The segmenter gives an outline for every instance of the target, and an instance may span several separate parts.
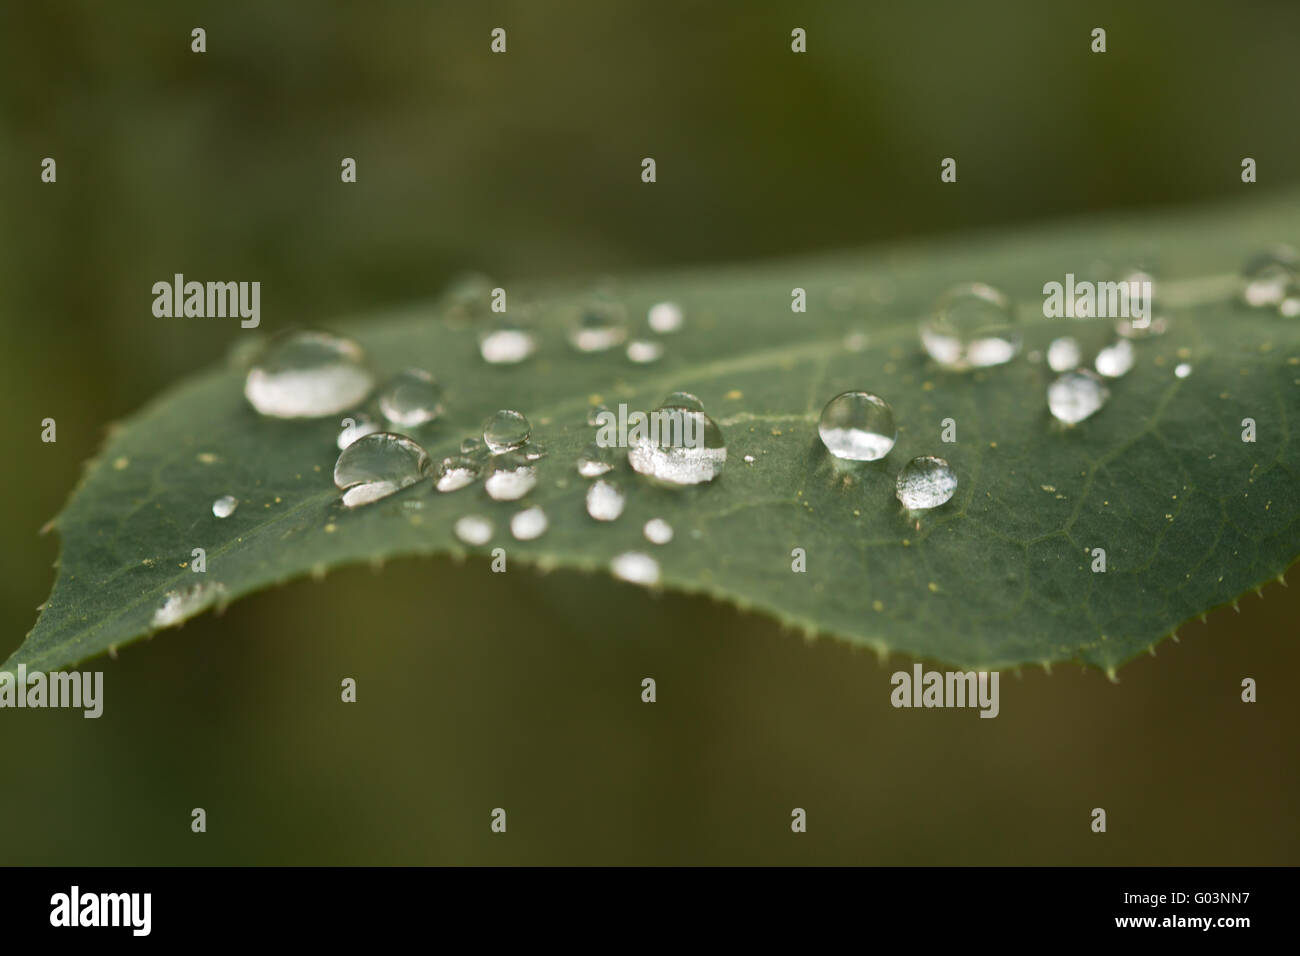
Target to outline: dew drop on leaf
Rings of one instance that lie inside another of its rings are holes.
[[[493,454],[499,454],[520,448],[530,439],[531,427],[529,421],[521,412],[514,410],[499,410],[483,424],[483,440]]]
[[[1081,359],[1080,347],[1073,337],[1060,337],[1051,342],[1047,351],[1047,362],[1050,368],[1056,372],[1067,371],[1078,367]]]
[[[429,467],[429,460],[423,447],[406,437],[383,432],[377,432],[359,439],[341,452],[334,468],[334,482],[343,493],[342,500],[346,507],[352,508],[382,499],[416,483],[424,477]]]
[[[533,540],[539,537],[546,531],[549,522],[544,510],[537,505],[520,511],[512,516],[510,525],[512,535],[520,541]]]
[[[983,283],[968,283],[951,288],[938,299],[929,315],[920,325],[921,341],[928,354],[943,367],[952,370],[989,367],[1007,363],[1018,353],[1022,340],[1014,309],[1008,297],[1000,291]]]
[[[669,334],[680,330],[684,322],[684,315],[680,306],[672,302],[661,302],[652,306],[648,312],[648,324],[653,331],[660,334]]]
[[[1102,408],[1109,396],[1109,390],[1095,374],[1088,370],[1076,370],[1063,373],[1048,386],[1047,394],[1049,409],[1055,418],[1067,424],[1075,424],[1084,420]]]
[[[454,533],[459,540],[466,544],[474,546],[483,545],[489,541],[493,532],[492,522],[486,517],[479,515],[467,515],[458,519],[454,526]]]
[[[882,458],[890,452],[896,442],[897,430],[892,408],[885,400],[874,394],[863,391],[849,391],[837,395],[828,402],[821,413],[818,428],[819,436],[830,454],[839,459],[855,461],[874,461]]]
[[[522,453],[515,451],[495,456],[489,464],[489,472],[485,482],[485,488],[489,496],[495,501],[512,501],[520,499],[530,491],[537,484],[537,469]]]
[[[218,518],[225,518],[233,514],[239,504],[238,499],[231,495],[223,495],[215,500],[212,505],[212,513]]]
[[[481,468],[478,462],[466,455],[444,457],[439,465],[436,476],[435,485],[437,491],[445,493],[455,491],[473,484],[481,474]]]
[[[537,351],[537,342],[535,336],[529,331],[510,321],[500,320],[479,338],[480,355],[487,363],[495,365],[517,364],[532,356]]]
[[[1243,281],[1242,298],[1247,305],[1257,308],[1281,305],[1289,287],[1297,277],[1297,254],[1291,247],[1281,246],[1255,254],[1244,264],[1242,272]]]
[[[244,396],[260,414],[281,418],[315,418],[337,414],[355,406],[365,399],[374,386],[374,378],[365,364],[363,349],[352,340],[319,331],[299,331],[277,338],[260,354],[246,375]]]
[[[628,462],[635,471],[657,483],[668,486],[686,486],[712,481],[721,473],[726,461],[727,451],[721,430],[705,412],[678,405],[663,405],[650,415],[650,425],[645,434],[635,433],[629,434]]]
[[[1134,347],[1128,339],[1120,339],[1114,343],[1101,349],[1098,353],[1095,360],[1095,368],[1098,373],[1108,378],[1119,378],[1126,374],[1132,369],[1135,359]]]
[[[383,389],[379,398],[380,411],[389,422],[402,427],[416,427],[437,419],[442,415],[441,388],[430,373],[421,369],[407,369],[396,375]]]
[[[613,456],[610,449],[591,442],[584,450],[577,459],[576,465],[579,475],[585,478],[591,478],[598,477],[609,472],[613,467]]]
[[[611,573],[620,580],[643,585],[656,585],[660,579],[660,569],[657,561],[652,557],[641,552],[625,552],[613,558],[610,565]]]
[[[586,495],[586,510],[593,519],[600,521],[614,521],[622,514],[625,504],[625,496],[617,486],[603,479],[598,479],[588,487]]]
[[[896,479],[896,497],[910,511],[928,510],[939,506],[950,500],[955,492],[958,483],[956,474],[946,460],[932,456],[921,456],[913,459],[906,464]]]
[[[643,528],[644,537],[653,544],[662,545],[669,543],[673,539],[674,531],[671,525],[664,518],[653,518],[646,522]]]

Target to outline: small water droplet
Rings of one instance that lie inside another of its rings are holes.
[[[493,531],[492,522],[486,517],[479,515],[467,515],[458,519],[454,526],[454,533],[459,540],[468,545],[475,546],[480,546],[487,543],[491,538]]]
[[[441,388],[429,372],[412,368],[403,371],[390,380],[379,397],[380,410],[388,421],[401,427],[416,427],[434,420],[442,415]]]
[[[548,453],[546,446],[541,442],[530,441],[519,450],[528,461],[537,461],[545,457]]]
[[[406,437],[383,432],[378,432],[363,437],[352,443],[340,453],[334,469],[334,482],[343,493],[342,500],[346,507],[352,508],[382,499],[416,483],[424,477],[429,467],[429,460],[425,451],[420,445]]]
[[[753,464],[756,460],[754,456],[749,454],[747,454],[743,457],[743,461],[747,464]]]
[[[600,302],[591,304],[583,309],[577,321],[569,330],[569,342],[577,350],[585,353],[604,351],[622,344],[628,335],[623,308],[615,303]]]
[[[1294,250],[1286,246],[1280,246],[1255,254],[1243,266],[1244,287],[1242,291],[1243,302],[1252,307],[1280,306],[1284,299],[1289,285],[1295,280],[1297,273],[1297,256]]]
[[[920,456],[907,463],[896,478],[896,497],[906,508],[913,511],[926,510],[940,506],[951,499],[957,487],[957,476],[946,460],[932,456]]]
[[[481,458],[486,457],[489,453],[487,446],[481,438],[475,437],[468,437],[461,442],[460,449],[460,454],[474,458]]]
[[[212,505],[212,512],[216,518],[225,518],[231,515],[236,509],[238,505],[238,499],[231,495],[225,495],[216,499]]]
[[[622,514],[625,504],[625,496],[619,488],[603,479],[598,479],[588,487],[586,498],[586,510],[593,519],[600,521],[614,521]]]
[[[680,405],[664,405],[652,413],[646,433],[629,435],[628,463],[639,473],[660,484],[671,486],[683,486],[712,481],[720,474],[725,464],[727,454],[724,437],[715,422],[703,411]]]
[[[1095,374],[1086,369],[1065,372],[1050,384],[1047,391],[1049,409],[1055,418],[1067,424],[1077,424],[1098,411],[1109,397],[1109,390]]]
[[[1192,366],[1187,362],[1177,364],[1174,371],[1177,378],[1186,378],[1192,373]]]
[[[358,412],[344,419],[345,423],[350,422],[350,424],[341,423],[336,442],[338,449],[342,450],[360,438],[381,430],[381,426],[367,415]]]
[[[848,391],[836,396],[829,401],[821,413],[818,429],[822,442],[833,456],[840,459],[856,461],[875,461],[888,454],[896,442],[897,430],[892,409],[886,401],[878,396],[864,391]]]
[[[365,399],[374,386],[374,379],[366,365],[361,347],[352,340],[322,332],[300,331],[277,337],[259,356],[245,378],[245,397],[260,414],[281,418],[316,418],[337,414],[355,406]]]
[[[492,499],[498,501],[510,501],[517,500],[527,494],[537,484],[537,469],[520,453],[516,451],[495,456],[490,462],[488,475],[485,482],[485,490]]]
[[[634,340],[626,347],[626,353],[629,360],[638,364],[646,364],[654,362],[660,359],[664,353],[664,348],[661,343],[647,340]]]
[[[660,302],[650,308],[648,314],[648,322],[651,329],[656,333],[665,334],[673,333],[680,330],[684,322],[684,315],[680,306],[672,302]]]
[[[519,511],[511,519],[511,531],[514,537],[519,540],[533,540],[539,537],[546,531],[549,521],[544,511],[539,505]]]
[[[532,356],[538,347],[536,338],[530,331],[509,320],[499,320],[479,338],[479,347],[482,358],[490,364],[497,365],[517,364]]]
[[[597,427],[602,424],[601,417],[605,415],[610,414],[610,410],[604,404],[599,404],[589,408],[586,421],[588,426]]]
[[[170,627],[196,615],[224,597],[226,588],[221,584],[216,582],[202,582],[184,589],[168,591],[164,596],[163,602],[154,612],[151,619],[151,626],[157,628]]]
[[[1123,377],[1134,366],[1135,354],[1132,343],[1127,339],[1121,339],[1111,345],[1103,348],[1099,351],[1094,364],[1098,373],[1109,378]]]
[[[646,539],[652,543],[659,545],[667,544],[673,539],[674,531],[671,525],[665,520],[661,518],[654,518],[644,523],[643,532]]]
[[[920,324],[921,341],[927,352],[934,360],[947,369],[958,370],[996,366],[1010,361],[1021,348],[1021,335],[1013,306],[1005,294],[983,283],[970,283],[954,287],[943,294],[936,303],[930,316]]]
[[[846,334],[843,340],[843,346],[847,351],[854,352],[859,352],[864,350],[867,346],[869,342],[869,336],[864,332],[856,330]]]
[[[499,410],[483,424],[483,440],[494,455],[520,448],[530,439],[531,427],[527,418],[517,410]]]
[[[623,581],[650,586],[657,584],[660,579],[660,569],[657,561],[649,555],[639,552],[625,552],[612,559],[610,568],[613,575]]]
[[[594,443],[587,446],[577,460],[576,464],[578,473],[585,478],[591,478],[598,477],[609,472],[613,467],[613,456],[611,450]]]
[[[435,487],[440,492],[452,492],[473,484],[481,474],[481,465],[470,456],[446,456],[440,463],[437,473]]]
[[[1073,337],[1060,337],[1051,342],[1047,351],[1047,362],[1052,371],[1061,372],[1077,368],[1081,359],[1080,347]]]

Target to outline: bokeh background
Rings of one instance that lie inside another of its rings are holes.
[[[51,586],[57,542],[36,532],[62,505],[111,420],[127,415],[167,384],[219,359],[241,334],[235,322],[154,319],[150,286],[171,274],[261,280],[264,330],[342,320],[428,297],[470,268],[507,282],[780,256],[909,237],[1260,194],[1300,183],[1300,132],[1294,102],[1300,7],[1292,3],[909,4],[728,2],[71,3],[54,1],[0,7],[0,392],[11,454],[0,474],[2,657],[20,642]],[[889,673],[908,666],[824,640],[810,644],[754,614],[575,575],[489,574],[485,564],[429,560],[350,570],[265,593],[105,660],[106,714],[0,711],[0,863],[1297,863],[1300,790],[1296,753],[1299,589],[1270,585],[1121,670],[1119,684],[1073,666],[1004,676],[1001,717],[889,708]],[[359,680],[359,704],[337,702],[342,676]],[[959,184],[938,182],[943,156],[958,158]],[[1260,703],[1239,703],[1243,676],[1259,680]],[[489,833],[490,810],[508,809],[509,835]],[[341,157],[358,159],[359,183],[339,183]],[[659,183],[639,183],[641,157],[657,158]],[[640,703],[641,677],[658,679],[659,704]],[[509,53],[489,54],[489,31],[506,27]],[[1108,808],[1109,833],[1088,831],[1093,806]],[[42,157],[57,158],[58,185],[39,183]],[[1088,52],[1092,27],[1107,28],[1109,53]],[[39,443],[39,421],[57,418],[58,444]],[[1258,160],[1259,184],[1240,183],[1240,159]],[[808,809],[809,833],[789,833],[794,806]],[[808,30],[808,54],[789,51],[793,26]],[[209,833],[189,832],[194,806],[208,810]],[[207,54],[189,52],[194,26],[207,29]]]

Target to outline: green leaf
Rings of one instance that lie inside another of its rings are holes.
[[[510,289],[511,310],[534,302],[541,349],[521,366],[489,366],[478,356],[475,327],[451,300],[356,325],[353,331],[382,373],[420,365],[445,385],[446,418],[411,433],[437,462],[499,408],[521,409],[548,450],[537,488],[521,503],[494,503],[481,486],[438,495],[427,482],[372,505],[346,511],[332,482],[338,420],[285,422],[259,418],[243,399],[241,369],[221,366],[173,389],[117,429],[56,522],[63,550],[54,590],[35,628],[5,666],[49,669],[71,664],[146,634],[168,593],[207,583],[207,592],[183,616],[278,582],[346,563],[467,551],[452,535],[455,519],[474,512],[494,520],[495,538],[477,553],[504,546],[512,574],[524,564],[604,571],[614,556],[633,549],[654,554],[667,588],[703,593],[871,648],[984,667],[1079,659],[1111,670],[1198,614],[1280,575],[1300,552],[1300,449],[1289,431],[1300,405],[1300,322],[1239,305],[1237,271],[1245,257],[1274,242],[1298,240],[1300,196],[1260,205],[1219,208],[1159,220],[1095,222],[807,260],[626,279],[616,290],[634,317],[664,298],[682,303],[688,319],[657,364],[635,366],[620,351],[580,355],[564,339],[566,324],[583,288]],[[1157,308],[1169,318],[1168,334],[1137,342],[1137,363],[1099,413],[1072,429],[1057,425],[1046,409],[1047,366],[1028,357],[1061,333],[1076,335],[1089,358],[1114,336],[1111,321],[1043,318],[1042,285],[1066,275],[1095,276],[1098,259],[1120,266],[1140,259],[1158,267]],[[624,516],[607,525],[588,518],[574,460],[595,434],[585,420],[592,402],[650,410],[673,389],[695,392],[726,434],[729,456],[723,476],[708,485],[679,490],[650,487],[620,459],[614,476],[629,494]],[[944,373],[923,355],[916,322],[946,285],[972,278],[1000,286],[1017,301],[1025,326],[1025,351],[1011,364],[971,374]],[[855,387],[877,392],[893,404],[901,434],[888,458],[849,470],[831,461],[816,437],[817,415],[830,396]],[[948,458],[961,480],[953,501],[917,520],[903,513],[894,496],[895,474],[910,458],[925,453]],[[551,520],[546,535],[526,543],[510,538],[508,517],[525,504],[542,505]],[[677,532],[664,547],[643,540],[642,524],[662,516]],[[232,517],[216,520],[210,504],[225,493],[242,500]],[[807,289],[808,313],[791,313],[792,288]],[[188,569],[193,548],[206,549],[206,574]],[[940,443],[941,421],[956,420],[958,442]],[[1091,572],[1093,547],[1107,550],[1107,572]],[[807,552],[807,573],[791,572],[793,548]],[[1257,421],[1257,442],[1240,439],[1245,417]]]

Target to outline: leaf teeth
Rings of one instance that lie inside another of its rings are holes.
[[[1106,675],[1109,681],[1113,684],[1118,684],[1119,680],[1117,675],[1116,670],[1113,666],[1108,666],[1106,670]]]

